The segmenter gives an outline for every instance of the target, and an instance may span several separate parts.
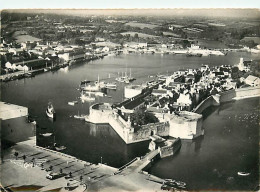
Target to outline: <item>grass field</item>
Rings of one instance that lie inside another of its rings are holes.
[[[260,37],[245,37],[241,40],[248,41],[253,40],[255,43],[260,44]]]
[[[152,29],[156,27],[158,27],[158,25],[151,24],[141,23],[131,22],[129,22],[124,25],[128,25],[132,27],[138,27],[142,29],[146,27]]]
[[[41,41],[41,39],[33,37],[29,35],[19,35],[15,37],[17,43],[27,42],[28,41],[32,42],[37,41]]]
[[[180,37],[180,35],[170,32],[163,32],[163,36],[164,35],[175,37]]]
[[[124,36],[128,34],[133,37],[134,37],[135,34],[138,34],[138,37],[143,38],[149,38],[147,37],[151,38],[155,38],[157,36],[142,33],[134,32],[124,32],[120,34]]]

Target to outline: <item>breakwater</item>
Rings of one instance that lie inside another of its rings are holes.
[[[260,97],[260,87],[248,87],[244,88],[240,88],[227,91],[221,93],[216,95],[212,95],[208,97],[199,104],[193,111],[193,112],[201,114],[205,109],[211,106],[217,106],[221,104],[222,103],[228,102],[233,100],[242,99],[253,97]]]

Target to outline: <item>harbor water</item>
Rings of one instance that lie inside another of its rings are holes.
[[[117,91],[107,90],[105,97],[96,96],[95,101],[91,103],[87,102],[77,104],[73,106],[68,105],[69,101],[79,100],[80,93],[77,89],[82,80],[96,81],[98,77],[107,82],[114,82],[116,77],[131,70],[132,76],[138,79],[132,83],[137,84],[154,79],[147,76],[154,76],[158,74],[167,74],[180,69],[197,68],[204,64],[211,66],[233,65],[238,63],[241,56],[245,60],[259,58],[259,56],[241,52],[234,53],[223,56],[195,57],[187,57],[183,55],[162,55],[158,54],[150,55],[125,55],[113,56],[87,63],[77,63],[69,67],[68,71],[62,70],[40,74],[33,78],[2,83],[2,101],[24,106],[29,108],[29,112],[36,120],[38,125],[37,134],[50,132],[54,132],[54,136],[46,137],[38,136],[38,144],[47,147],[54,141],[59,144],[66,146],[64,152],[83,160],[95,163],[101,162],[116,167],[120,167],[137,156],[141,156],[148,152],[148,142],[126,145],[111,127],[104,125],[95,126],[78,119],[72,117],[78,114],[88,114],[90,105],[97,102],[120,102],[124,99],[123,94],[124,84],[118,83]],[[184,141],[180,151],[176,156],[163,159],[157,162],[149,171],[154,174],[163,178],[174,178],[185,181],[193,189],[212,188],[231,189],[251,187],[255,184],[255,177],[258,153],[258,138],[258,125],[238,122],[235,115],[245,116],[258,105],[258,100],[250,99],[231,103],[225,104],[218,109],[210,108],[204,121],[205,136],[193,142]],[[48,102],[52,102],[56,112],[56,121],[47,118],[45,112]],[[252,173],[248,178],[238,178],[237,171],[243,171],[244,168]]]

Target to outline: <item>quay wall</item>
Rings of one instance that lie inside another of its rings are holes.
[[[28,140],[29,137],[35,136],[36,130],[36,125],[27,122],[27,117],[19,117],[15,118],[3,120],[0,120],[1,126],[1,139],[6,142],[3,143],[17,143],[19,142]]]
[[[201,114],[205,109],[211,106],[216,106],[222,103],[231,101],[235,99],[241,99],[253,97],[260,97],[260,87],[247,87],[245,88],[240,88],[227,91],[223,92],[218,95],[214,95],[210,96],[201,102],[193,111],[193,112]]]

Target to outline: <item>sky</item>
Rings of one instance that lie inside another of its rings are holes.
[[[15,9],[38,8],[88,8],[93,9],[122,8],[256,8],[260,9],[260,0],[0,0],[0,9]]]

